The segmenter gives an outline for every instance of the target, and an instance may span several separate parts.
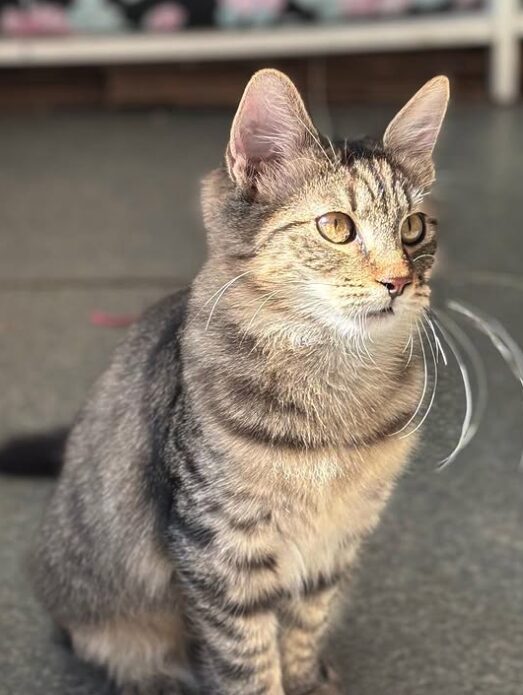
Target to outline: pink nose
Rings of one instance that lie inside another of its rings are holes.
[[[396,277],[384,278],[378,281],[388,290],[390,296],[393,298],[402,294],[406,286],[412,282],[411,276],[402,276],[400,277]]]

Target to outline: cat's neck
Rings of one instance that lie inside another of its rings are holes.
[[[332,327],[280,316],[264,307],[259,311],[255,321],[246,320],[244,311],[230,300],[209,316],[209,311],[201,312],[201,298],[196,293],[191,302],[184,338],[184,356],[191,392],[200,409],[243,433],[286,445],[353,443],[371,441],[377,431],[397,430],[409,417],[419,398],[420,386],[419,349],[410,340],[409,324],[391,321],[390,328],[377,340],[368,335],[350,335],[350,331],[337,331]]]

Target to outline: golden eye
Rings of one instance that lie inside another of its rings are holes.
[[[403,243],[407,245],[413,245],[419,243],[424,238],[426,229],[425,216],[421,213],[414,213],[407,217],[403,222],[401,228],[401,238]]]
[[[351,217],[342,212],[329,212],[316,218],[316,225],[319,232],[326,240],[336,244],[344,244],[354,240],[356,236],[356,229],[355,224]]]

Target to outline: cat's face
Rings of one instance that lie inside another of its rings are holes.
[[[292,318],[327,325],[346,333],[384,331],[401,321],[411,323],[428,303],[429,290],[427,285],[436,247],[435,222],[424,207],[424,197],[434,177],[431,155],[448,100],[448,84],[445,78],[434,78],[397,114],[380,143],[330,143],[317,134],[293,85],[280,72],[263,71],[254,77],[247,89],[234,122],[227,157],[229,180],[212,193],[213,209],[205,205],[207,225],[228,223],[229,244],[220,243],[221,251],[241,258],[247,275],[245,280],[273,309]]]
[[[436,246],[434,221],[424,210],[421,192],[382,155],[369,153],[349,163],[340,152],[338,163],[333,167],[325,167],[320,178],[313,175],[288,198],[283,206],[276,208],[259,233],[259,248],[251,263],[257,283],[267,292],[282,290],[273,296],[275,302],[287,299],[295,315],[314,316],[318,320],[343,329],[379,330],[388,327],[395,318],[413,319],[428,302],[427,282]]]

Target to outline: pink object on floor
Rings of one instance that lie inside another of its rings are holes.
[[[98,310],[93,310],[90,314],[90,323],[94,326],[108,328],[124,328],[129,326],[137,320],[137,315],[129,314],[113,314]]]

